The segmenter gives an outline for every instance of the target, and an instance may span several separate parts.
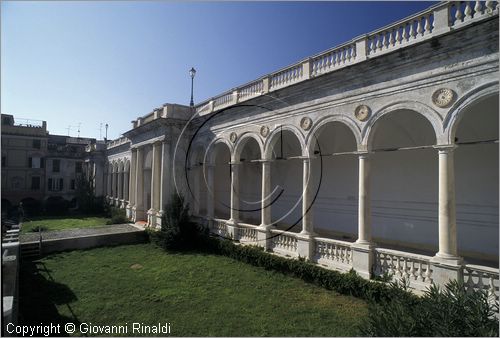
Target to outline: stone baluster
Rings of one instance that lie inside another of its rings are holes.
[[[424,36],[426,34],[430,34],[431,32],[430,15],[431,14],[427,14],[425,17]]]
[[[486,1],[485,3],[486,9],[486,13],[491,14],[493,11],[494,10],[493,1]]]
[[[470,1],[466,1],[466,4],[464,12],[465,16],[464,20],[468,20],[472,19],[472,9],[470,5]]]
[[[463,17],[461,8],[461,4],[460,1],[456,1],[455,3],[455,7],[456,9],[454,25],[456,25],[462,22],[462,17]]]
[[[482,6],[481,1],[477,0],[475,3],[474,12],[474,17],[476,17],[482,14]]]
[[[424,34],[424,29],[422,24],[422,20],[423,18],[421,17],[417,19],[417,31],[418,35],[423,36]]]

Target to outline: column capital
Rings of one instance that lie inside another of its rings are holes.
[[[231,165],[238,165],[242,163],[241,161],[232,161],[228,163]]]
[[[454,151],[457,147],[457,145],[455,144],[446,144],[442,145],[434,145],[433,148],[436,149],[441,153],[449,153]]]
[[[373,154],[373,152],[367,151],[362,151],[358,152],[358,158],[363,159],[369,159]]]

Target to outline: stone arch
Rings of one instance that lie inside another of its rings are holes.
[[[234,148],[230,142],[226,139],[221,137],[219,137],[212,140],[207,147],[207,150],[204,156],[204,163],[212,164],[214,162],[216,154],[214,150],[217,144],[222,144],[226,145],[228,149],[231,156],[231,158],[234,152]]]
[[[311,151],[315,151],[314,150],[313,142],[314,144],[317,135],[323,130],[325,126],[331,123],[340,123],[344,125],[351,130],[354,137],[356,141],[358,148],[362,141],[361,131],[352,118],[342,115],[331,115],[323,117],[315,123],[314,127],[310,131],[307,136],[305,142],[306,146],[305,151],[307,153],[306,156],[312,156]]]
[[[430,107],[420,102],[414,101],[402,101],[389,104],[375,112],[372,118],[371,118],[363,129],[361,134],[362,138],[361,147],[370,148],[379,123],[376,123],[387,115],[397,111],[407,110],[412,111],[422,116],[429,122],[433,129],[435,135],[435,139],[438,140],[442,137],[442,119],[437,111]]]
[[[246,132],[239,136],[234,148],[234,150],[232,156],[232,161],[238,161],[240,157],[243,150],[250,139],[252,139],[256,141],[259,147],[259,150],[262,158],[263,153],[264,145],[260,137],[256,134],[252,132]]]
[[[455,136],[457,129],[464,114],[468,107],[479,101],[485,99],[494,95],[498,96],[499,90],[499,85],[497,81],[484,84],[471,90],[465,94],[453,104],[444,120],[443,127],[444,131],[442,139],[442,144],[450,144],[454,143]]]
[[[281,131],[289,131],[295,135],[297,140],[300,144],[302,156],[307,156],[305,141],[303,135],[297,127],[290,125],[283,125],[275,128],[269,135],[264,145],[263,159],[267,160],[271,160],[273,148],[279,137]]]

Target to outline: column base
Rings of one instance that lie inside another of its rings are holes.
[[[150,227],[155,228],[156,226],[156,210],[152,209],[149,209],[147,212],[147,226]]]
[[[156,213],[156,227],[159,229],[161,229],[163,222],[163,218],[164,212],[165,211],[161,210]]]
[[[227,236],[231,238],[233,240],[237,241],[239,240],[239,236],[237,224],[238,223],[233,220],[230,220],[226,222],[227,234]]]
[[[147,220],[147,218],[145,214],[145,212],[142,208],[135,206],[133,208],[134,218],[134,222],[142,221]]]
[[[266,251],[270,250],[270,246],[271,242],[270,237],[270,231],[269,231],[271,227],[270,225],[264,225],[262,224],[256,228],[257,232],[257,245],[264,248]]]
[[[129,220],[133,220],[134,218],[134,216],[133,205],[128,204],[126,207],[126,216]]]
[[[297,252],[299,257],[304,258],[309,261],[313,259],[314,255],[315,244],[314,237],[314,233],[305,232],[303,233],[301,232],[297,237],[298,241],[297,242]]]
[[[374,261],[374,257],[373,250],[375,247],[375,243],[365,242],[364,241],[360,243],[356,242],[351,245],[352,255],[352,264],[353,268],[356,272],[360,276],[365,279],[370,279],[372,274],[372,269]]]
[[[431,276],[433,283],[443,288],[451,280],[456,280],[463,283],[463,258],[454,256],[446,255],[444,259],[441,255],[437,254],[431,259],[430,263],[432,267],[432,274]]]

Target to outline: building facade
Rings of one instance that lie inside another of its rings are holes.
[[[192,213],[215,233],[236,240],[262,246],[278,254],[305,258],[322,265],[343,271],[353,269],[366,278],[387,273],[395,277],[407,276],[413,289],[422,290],[433,282],[442,284],[451,278],[462,279],[469,288],[483,288],[498,298],[499,203],[498,198],[498,7],[496,1],[441,3],[426,10],[212,98],[194,107],[167,104],[133,121],[131,129],[120,138],[107,144],[106,193],[112,203],[126,209],[129,217],[153,227],[160,226],[164,205],[175,191],[188,197]]]
[[[58,198],[75,203],[76,183],[77,177],[83,173],[86,168],[85,163],[87,155],[86,149],[87,145],[96,144],[96,140],[89,138],[77,138],[60,135],[51,135],[47,130],[47,125],[45,121],[19,119],[7,114],[2,114],[2,210],[6,211],[22,202],[28,209],[41,207],[44,201],[50,198]]]

